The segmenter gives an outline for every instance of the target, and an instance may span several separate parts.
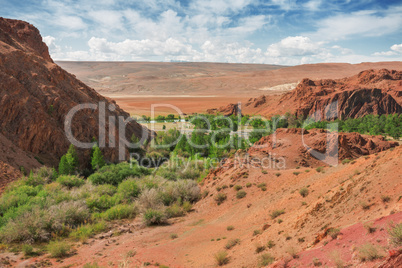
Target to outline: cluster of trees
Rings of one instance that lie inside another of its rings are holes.
[[[394,138],[400,138],[402,135],[402,114],[393,114],[389,115],[367,115],[363,117],[354,119],[339,120],[331,121],[332,122],[327,121],[311,122],[313,123],[306,122],[306,129],[318,128],[327,129],[331,127],[330,123],[337,123],[339,131],[346,132],[357,132],[363,134],[377,135],[381,135],[390,136]]]
[[[79,168],[79,162],[78,155],[74,146],[74,145],[70,144],[69,148],[66,154],[61,157],[59,164],[58,173],[61,175],[77,175],[83,172]],[[101,168],[106,165],[103,155],[99,147],[96,145],[91,149],[91,153],[90,164],[91,170],[84,172],[88,175]]]

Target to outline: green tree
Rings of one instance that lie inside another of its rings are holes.
[[[101,151],[99,147],[98,146],[94,146],[94,150],[93,155],[91,161],[91,165],[94,170],[97,170],[101,168],[105,165],[105,162]]]
[[[60,161],[59,166],[59,174],[62,175],[67,175],[72,173],[72,169],[67,159],[67,156],[65,155],[63,155]]]
[[[78,156],[75,148],[73,144],[70,144],[69,148],[66,155],[67,159],[68,162],[71,167],[72,171],[72,173],[76,172],[78,168]]]

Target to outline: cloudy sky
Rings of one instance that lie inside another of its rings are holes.
[[[402,0],[265,0],[124,0],[99,0],[91,2],[86,0],[67,0],[63,1],[47,0],[0,0],[0,16],[28,21],[39,29],[55,60],[143,61],[196,61],[281,64],[291,65],[322,62],[343,62],[356,63],[368,61],[402,61]]]

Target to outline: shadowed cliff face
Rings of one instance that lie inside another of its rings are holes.
[[[387,114],[402,113],[402,72],[394,70],[381,69],[379,70],[369,70],[363,71],[356,75],[351,77],[336,80],[328,79],[313,81],[307,78],[303,79],[296,88],[282,96],[279,100],[275,100],[267,96],[261,96],[258,98],[251,98],[244,106],[243,113],[258,114],[269,116],[289,112],[298,116],[307,117],[312,117],[316,119],[357,118],[370,114],[378,115]],[[222,110],[226,107],[222,107],[218,110]]]
[[[105,121],[105,141],[106,147],[102,149],[105,157],[108,161],[117,162],[118,156],[119,134],[124,135],[118,131],[118,117],[126,118],[130,115],[118,107],[115,102],[100,95],[54,63],[49,55],[47,47],[43,42],[38,30],[33,26],[25,22],[0,18],[0,122],[1,134],[23,150],[32,153],[40,158],[46,164],[57,164],[60,158],[67,150],[70,143],[66,136],[64,129],[65,118],[69,111],[78,104],[90,103],[95,104],[104,103],[106,108]],[[83,109],[76,113],[72,120],[71,129],[75,138],[82,142],[89,142],[94,138],[99,139],[99,109]],[[125,126],[125,137],[129,140],[134,133],[138,138],[142,136],[143,128],[133,120]],[[116,123],[110,129],[115,133],[115,137],[109,140],[109,117],[115,118]],[[80,158],[88,157],[90,150],[79,150]],[[114,149],[109,146],[113,142],[117,145]],[[150,134],[149,130],[144,129],[145,133]],[[111,104],[115,109],[109,109]]]
[[[358,118],[370,114],[378,115],[400,113],[402,112],[402,100],[400,96],[402,91],[401,83],[402,79],[402,72],[399,71],[382,69],[383,70],[370,70],[364,71],[355,76],[348,78],[336,80],[326,80],[312,81],[308,79],[304,79],[293,91],[285,95],[279,102],[284,103],[293,102],[298,104],[295,112],[297,116],[310,116],[315,118],[326,115],[332,118]],[[333,106],[333,111],[328,111],[328,108],[334,103],[338,104]]]

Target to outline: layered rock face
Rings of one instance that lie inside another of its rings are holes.
[[[378,115],[387,114],[402,113],[402,71],[382,69],[380,70],[369,70],[363,71],[352,77],[334,80],[330,79],[326,79],[315,81],[305,78],[299,83],[295,89],[285,94],[277,101],[268,101],[270,96],[261,96],[257,98],[252,98],[245,104],[244,113],[256,114],[260,114],[268,117],[279,114],[291,113],[301,117],[312,117],[317,120],[322,119],[326,119],[330,120],[338,118],[358,118],[370,114]]]
[[[148,130],[142,128],[138,123],[131,121],[125,127],[125,133],[119,132],[118,123],[118,118],[126,118],[130,115],[118,107],[114,101],[105,98],[64,70],[54,63],[50,57],[47,46],[43,42],[38,30],[34,26],[22,21],[0,18],[0,128],[1,134],[24,151],[30,152],[46,164],[57,165],[60,158],[67,150],[70,143],[65,132],[65,120],[67,115],[72,108],[80,104],[96,104],[103,103],[106,108],[105,116],[99,116],[99,109],[80,109],[71,120],[71,130],[74,137],[81,142],[89,142],[94,138],[100,142],[99,130],[104,128],[98,124],[105,118],[105,148],[102,148],[105,158],[111,162],[116,162],[118,158],[119,135],[124,136],[129,140],[133,134],[140,138],[144,133],[151,134]],[[81,160],[87,158],[90,150],[78,150]],[[117,122],[109,127],[109,118],[113,118]],[[109,138],[109,132],[114,133],[113,137]],[[110,147],[114,142],[115,148]]]

